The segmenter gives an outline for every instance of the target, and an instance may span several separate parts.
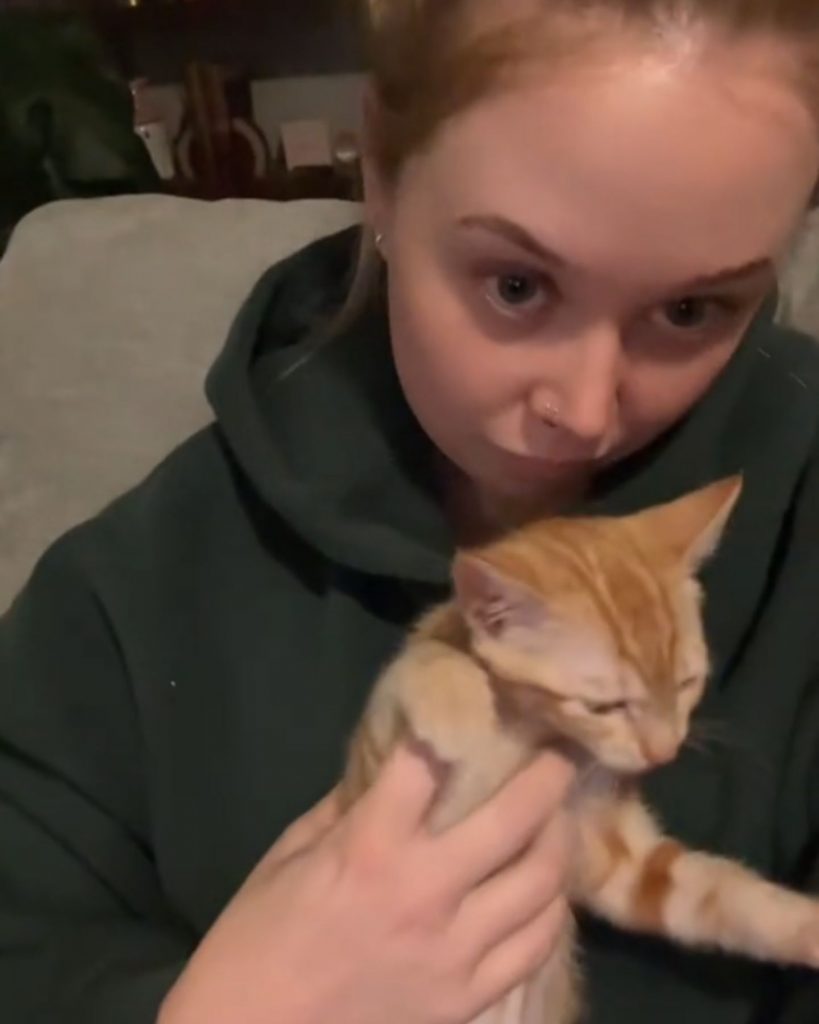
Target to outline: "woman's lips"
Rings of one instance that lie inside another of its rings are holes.
[[[576,476],[586,472],[595,464],[594,458],[580,459],[575,458],[569,459],[554,458],[542,456],[524,455],[501,448],[501,451],[508,463],[522,473],[527,473],[534,476],[553,474],[563,476]]]

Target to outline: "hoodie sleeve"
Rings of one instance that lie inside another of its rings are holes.
[[[819,908],[819,673],[815,673],[800,710],[800,723],[791,739],[791,769],[783,784],[784,815],[779,828],[779,837],[789,843],[790,856],[787,861],[799,864],[794,881],[798,888],[814,896]],[[819,1019],[819,971],[796,970],[786,972],[784,994],[778,1012],[762,1019],[761,1024],[816,1024]]]
[[[819,974],[806,971],[790,972],[794,977],[786,983],[786,991],[778,1015],[772,1015],[768,1020],[773,1024],[816,1024],[819,1019]],[[808,883],[807,890],[812,893],[819,894],[819,858],[814,863]]]
[[[795,1024],[815,1024],[819,1017],[819,980],[808,979],[791,988],[784,1001],[784,1009],[779,1016],[768,1018],[773,1024]]]
[[[16,1024],[153,1024],[164,995],[183,966],[194,944],[165,903],[151,852],[145,765],[136,709],[107,613],[77,558],[77,544],[70,538],[59,542],[42,560],[25,590],[0,621],[0,999],[3,1020]]]

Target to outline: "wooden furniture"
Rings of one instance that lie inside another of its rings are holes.
[[[358,200],[361,193],[361,178],[355,140],[345,136],[334,139],[328,126],[319,121],[282,126],[282,142],[273,149],[253,118],[250,84],[247,78],[221,65],[193,61],[185,70],[185,112],[179,134],[174,143],[176,175],[166,186],[172,194],[207,199],[218,199],[232,197],[284,200],[315,198]],[[285,136],[303,136],[307,132],[307,146],[287,146]]]

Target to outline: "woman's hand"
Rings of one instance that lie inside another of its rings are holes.
[[[443,834],[431,835],[425,822],[437,790],[436,775],[420,754],[402,746],[392,756],[375,785],[348,814],[341,816],[333,794],[297,822],[275,844],[209,932],[163,1005],[158,1024],[385,1024],[465,1024],[535,971],[551,954],[566,917],[567,821],[561,806],[572,778],[572,769],[555,755],[543,754],[472,815]]]

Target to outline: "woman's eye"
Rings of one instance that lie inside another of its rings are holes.
[[[596,715],[608,715],[621,712],[626,710],[629,702],[621,700],[612,702],[590,703],[587,705],[589,710]]]
[[[493,277],[489,283],[488,292],[490,300],[505,315],[514,315],[539,309],[548,299],[546,284],[540,276],[526,273],[510,273]]]
[[[693,297],[685,297],[660,307],[659,314],[662,324],[666,328],[670,327],[676,331],[701,332],[730,318],[731,314],[738,312],[737,304],[717,298]]]
[[[710,310],[710,303],[704,300],[696,298],[685,298],[669,304],[665,308],[665,315],[672,326],[682,329],[700,328],[707,321]]]

